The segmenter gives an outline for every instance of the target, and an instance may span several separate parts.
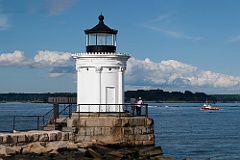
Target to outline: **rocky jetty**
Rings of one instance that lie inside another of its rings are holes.
[[[66,142],[62,143],[54,143],[50,145],[45,145],[47,144],[35,142],[25,148],[19,148],[18,153],[15,147],[15,152],[9,147],[4,149],[6,154],[0,154],[0,159],[3,160],[33,160],[31,159],[38,160],[94,160],[132,160],[137,159],[150,160],[175,160],[175,158],[164,157],[161,147],[150,146],[134,147],[107,146],[98,145],[84,148],[80,148],[75,145]],[[3,146],[1,146],[1,150],[3,150]]]
[[[0,160],[33,160],[31,159],[40,160],[90,160],[88,159],[102,160],[106,159],[109,160],[142,159],[170,160],[174,160],[174,158],[168,158],[163,156],[163,152],[161,147],[157,147],[153,145],[143,146],[136,146],[128,145],[125,143],[111,144],[100,141],[93,139],[90,141],[75,141],[76,135],[72,132],[64,132],[56,130],[50,131],[39,131],[17,132],[6,134],[0,134]]]

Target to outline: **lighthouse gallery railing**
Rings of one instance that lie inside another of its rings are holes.
[[[129,113],[131,117],[132,116],[143,116],[148,117],[148,104],[140,104],[142,105],[134,104],[78,104],[77,107],[77,112],[89,113]],[[141,112],[137,112],[138,108],[140,111]],[[121,118],[121,114],[120,115]]]

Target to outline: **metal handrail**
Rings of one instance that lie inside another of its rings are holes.
[[[127,112],[131,114],[131,116],[143,116],[148,117],[148,104],[140,104],[140,114],[139,115],[135,114],[136,110],[139,105],[139,104],[79,104],[77,105],[78,109],[78,112],[82,112],[84,113],[86,111],[86,113],[112,113],[107,107],[111,106],[112,107],[118,107],[113,112],[118,113],[125,113]],[[90,108],[91,106],[91,110],[89,111],[86,110],[89,110]],[[85,108],[88,107],[87,109]]]
[[[53,108],[45,114],[42,116],[44,117],[48,115],[48,114],[54,110],[54,108]]]
[[[60,113],[63,113],[68,107],[69,111],[68,117],[71,117],[72,109],[72,105],[70,103],[69,105],[63,108],[63,110],[58,113],[58,116],[62,114]]]
[[[20,130],[22,129],[19,130],[18,128],[19,131],[32,130],[36,129],[40,129],[40,118],[43,118],[45,116],[13,116],[13,129],[11,130],[15,130],[16,128],[16,124],[15,126],[16,122],[16,118],[37,118],[37,123],[36,128],[31,128]]]

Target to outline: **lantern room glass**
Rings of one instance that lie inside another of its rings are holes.
[[[115,34],[99,33],[90,33],[92,34],[87,34],[86,37],[86,46],[97,45],[103,45],[116,46],[116,36]]]

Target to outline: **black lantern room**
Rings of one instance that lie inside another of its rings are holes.
[[[103,19],[104,21],[104,17],[105,16],[101,15],[97,18],[99,19],[99,23],[94,27],[91,29],[89,29],[85,30],[86,38],[86,52],[116,52],[116,35],[118,31],[110,28],[104,24]]]

